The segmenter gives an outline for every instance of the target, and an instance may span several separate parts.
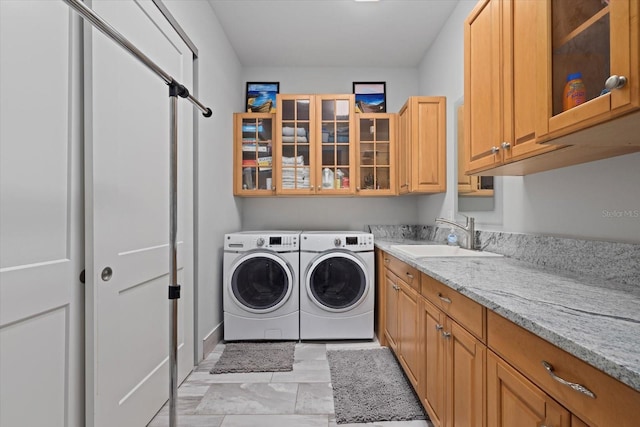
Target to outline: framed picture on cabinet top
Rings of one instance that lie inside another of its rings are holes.
[[[382,113],[386,112],[386,82],[353,82],[353,93],[355,94],[356,112],[367,113]]]
[[[276,96],[279,92],[279,82],[246,82],[246,112],[273,113],[276,111]]]

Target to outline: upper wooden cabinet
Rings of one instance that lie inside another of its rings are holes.
[[[356,117],[356,138],[357,142],[356,153],[357,160],[356,191],[358,196],[369,196],[392,195],[396,194],[396,128],[397,114],[391,113],[358,113]]]
[[[274,195],[273,178],[273,152],[274,142],[273,137],[274,115],[269,113],[234,113],[234,133],[235,137],[234,154],[234,194],[246,196],[265,196]]]
[[[557,149],[536,144],[540,131],[536,121],[537,110],[546,108],[546,103],[537,96],[540,90],[536,83],[537,57],[536,53],[543,43],[537,32],[538,23],[544,20],[545,1],[518,1],[484,0],[477,5],[465,22],[464,30],[465,48],[465,78],[464,131],[467,149],[468,171],[473,172],[487,170],[522,157]]]
[[[283,195],[327,195],[354,194],[354,186],[350,179],[355,176],[353,172],[355,139],[354,124],[355,99],[353,94],[329,95],[279,95],[277,97],[275,145],[276,177],[276,193]]]
[[[468,152],[468,172],[474,174],[489,171],[491,175],[522,175],[614,156],[640,150],[640,140],[634,136],[640,129],[640,120],[628,114],[639,107],[638,64],[638,0],[611,0],[608,6],[600,0],[579,0],[572,2],[557,0],[481,0],[465,22],[465,134]],[[567,111],[562,111],[562,101],[567,75],[580,71],[587,87],[588,101]],[[601,95],[607,77],[614,74],[627,76],[627,84],[623,87]]]
[[[428,97],[416,96],[409,98],[399,112],[398,149],[398,194],[415,193],[436,193],[446,191],[446,97]]]
[[[546,109],[547,115],[542,119],[541,126],[547,125],[544,141],[605,122],[640,108],[639,4],[638,0],[583,0],[572,2],[555,0],[545,2],[540,12],[542,18],[538,24],[538,31],[545,36],[538,54],[540,59],[537,67],[543,99],[552,107]],[[580,72],[586,88],[586,102],[567,111],[563,110],[563,93],[568,74]],[[603,138],[596,132],[591,139],[586,137],[570,141],[577,144],[618,145],[633,141],[615,138]],[[617,78],[610,78],[608,88],[604,85],[611,76],[618,76],[617,81],[625,80],[619,88],[612,88]],[[630,134],[636,145],[640,144],[635,135]],[[638,122],[640,118],[637,114],[632,120]],[[640,129],[640,125],[635,125],[636,132]],[[625,126],[623,122],[617,126]]]

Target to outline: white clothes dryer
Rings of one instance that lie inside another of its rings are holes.
[[[300,296],[300,338],[328,340],[339,339],[374,339],[374,334],[375,272],[373,235],[365,232],[337,231],[328,232],[324,231],[309,232],[303,231],[300,237],[300,263],[301,267]]]
[[[299,239],[300,231],[250,231],[226,234],[224,242],[223,289],[224,337],[225,341],[244,340],[299,340]]]

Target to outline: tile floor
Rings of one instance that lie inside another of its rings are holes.
[[[433,427],[428,421],[382,422],[362,424],[336,424],[329,367],[326,355],[327,350],[380,347],[377,342],[333,342],[328,343],[297,343],[293,368],[291,372],[257,373],[236,373],[211,375],[209,371],[219,358],[224,348],[224,343],[218,344],[213,351],[189,376],[178,389],[178,427],[361,427]],[[168,405],[165,405],[147,427],[169,427]]]

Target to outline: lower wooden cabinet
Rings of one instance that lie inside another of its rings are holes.
[[[422,331],[422,357],[423,361],[422,382],[423,386],[419,391],[419,396],[423,405],[426,409],[435,427],[443,426],[445,407],[445,344],[441,334],[444,326],[446,316],[438,309],[423,298],[421,302],[420,311],[421,315],[420,324]]]
[[[421,322],[422,338],[421,347],[423,371],[419,395],[435,427],[451,427],[458,426],[481,427],[485,425],[485,371],[486,346],[479,340],[426,299],[421,297]]]
[[[385,287],[386,313],[385,334],[387,343],[395,353],[408,378],[417,391],[419,387],[419,379],[420,355],[419,341],[420,337],[418,302],[418,293],[388,269],[385,275]]]
[[[463,295],[380,250],[377,255],[378,267],[378,334],[381,344],[391,347],[416,391],[435,427],[637,427],[640,392],[635,390]],[[557,377],[581,384],[592,392],[592,396],[568,386]]]
[[[495,427],[538,427],[542,426],[565,427],[578,427],[571,424],[571,414],[554,400],[491,351],[488,351],[487,362],[487,414],[488,426]]]

